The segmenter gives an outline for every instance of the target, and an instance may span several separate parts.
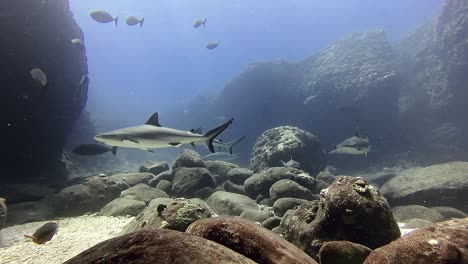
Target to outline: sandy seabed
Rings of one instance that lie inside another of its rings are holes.
[[[0,230],[0,264],[25,264],[32,263],[49,264],[62,263],[83,251],[105,240],[119,235],[123,227],[131,221],[132,217],[109,217],[103,216],[89,215],[85,216],[59,219],[59,228],[52,240],[42,245],[35,244],[31,240],[24,237],[25,234],[32,235],[37,228],[50,221],[36,222],[13,226]]]

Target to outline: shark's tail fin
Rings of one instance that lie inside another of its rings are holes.
[[[144,18],[143,17],[140,21],[140,27],[142,27],[144,22]]]
[[[209,131],[202,136],[206,138],[206,139],[205,143],[208,149],[213,153],[215,152],[214,148],[212,143],[214,138],[216,137],[225,130],[228,126],[232,124],[233,120],[233,118],[227,122],[220,126]]]
[[[117,148],[118,147],[114,146],[110,149],[111,151],[111,153],[115,156],[116,156]]]
[[[206,17],[205,20],[204,18],[202,25],[203,23],[203,27],[205,27],[207,19]]]
[[[233,154],[232,151],[233,147],[245,138],[245,136],[240,137],[239,139],[226,143],[227,147],[228,145],[228,150],[231,155]]]
[[[117,27],[118,20],[118,16],[117,15],[114,19],[115,25]]]

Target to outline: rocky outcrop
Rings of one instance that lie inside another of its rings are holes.
[[[210,209],[218,215],[223,215],[238,216],[242,214],[246,210],[250,210],[257,211],[259,208],[258,204],[253,200],[246,196],[239,194],[220,191],[217,191],[210,196],[207,200],[207,203]]]
[[[112,201],[106,205],[100,210],[99,215],[106,216],[128,216],[126,215],[134,216],[138,215],[146,206],[145,202],[137,200],[125,198],[117,198]]]
[[[3,87],[1,101],[2,123],[6,124],[2,136],[7,139],[2,145],[3,152],[9,154],[2,157],[1,162],[2,173],[0,177],[3,182],[20,178],[57,184],[61,183],[67,174],[65,166],[61,161],[62,153],[66,138],[85,105],[87,97],[88,84],[80,85],[81,78],[88,73],[85,50],[71,44],[71,39],[77,38],[84,40],[83,33],[74,20],[67,0],[34,1],[19,0],[3,5],[0,29],[6,37],[0,44],[0,64],[3,72],[0,78]],[[40,68],[47,75],[47,85],[43,87],[32,79],[30,72],[34,68]]]
[[[321,264],[362,264],[368,256],[372,251],[371,249],[365,246],[347,241],[332,241],[324,243],[319,252],[319,258]]]

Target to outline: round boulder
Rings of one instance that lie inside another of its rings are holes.
[[[181,154],[174,162],[172,169],[174,170],[178,168],[185,167],[206,167],[205,163],[198,153],[192,150],[187,150],[186,148]]]
[[[180,168],[173,171],[172,190],[172,194],[178,197],[183,197],[188,198],[197,197],[196,193],[200,190],[206,187],[214,188],[215,186],[213,179],[209,171],[205,168]]]

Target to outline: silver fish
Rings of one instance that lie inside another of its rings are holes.
[[[206,48],[211,50],[216,48],[220,43],[219,41],[215,42],[211,42],[207,43]]]
[[[90,12],[90,14],[91,18],[97,22],[102,23],[108,23],[114,21],[115,25],[117,27],[118,17],[117,15],[114,19],[114,17],[105,11],[103,10],[94,10]]]
[[[127,16],[125,19],[127,25],[132,26],[138,24],[140,24],[140,27],[142,27],[144,22],[144,18],[139,19],[135,16]]]
[[[203,19],[199,18],[197,19],[195,19],[193,23],[193,27],[196,28],[197,28],[202,25],[204,26],[202,27],[205,27],[207,19],[208,18]]]
[[[36,81],[43,87],[47,86],[47,79],[46,75],[42,70],[38,68],[35,68],[30,71],[30,72],[32,79]]]

